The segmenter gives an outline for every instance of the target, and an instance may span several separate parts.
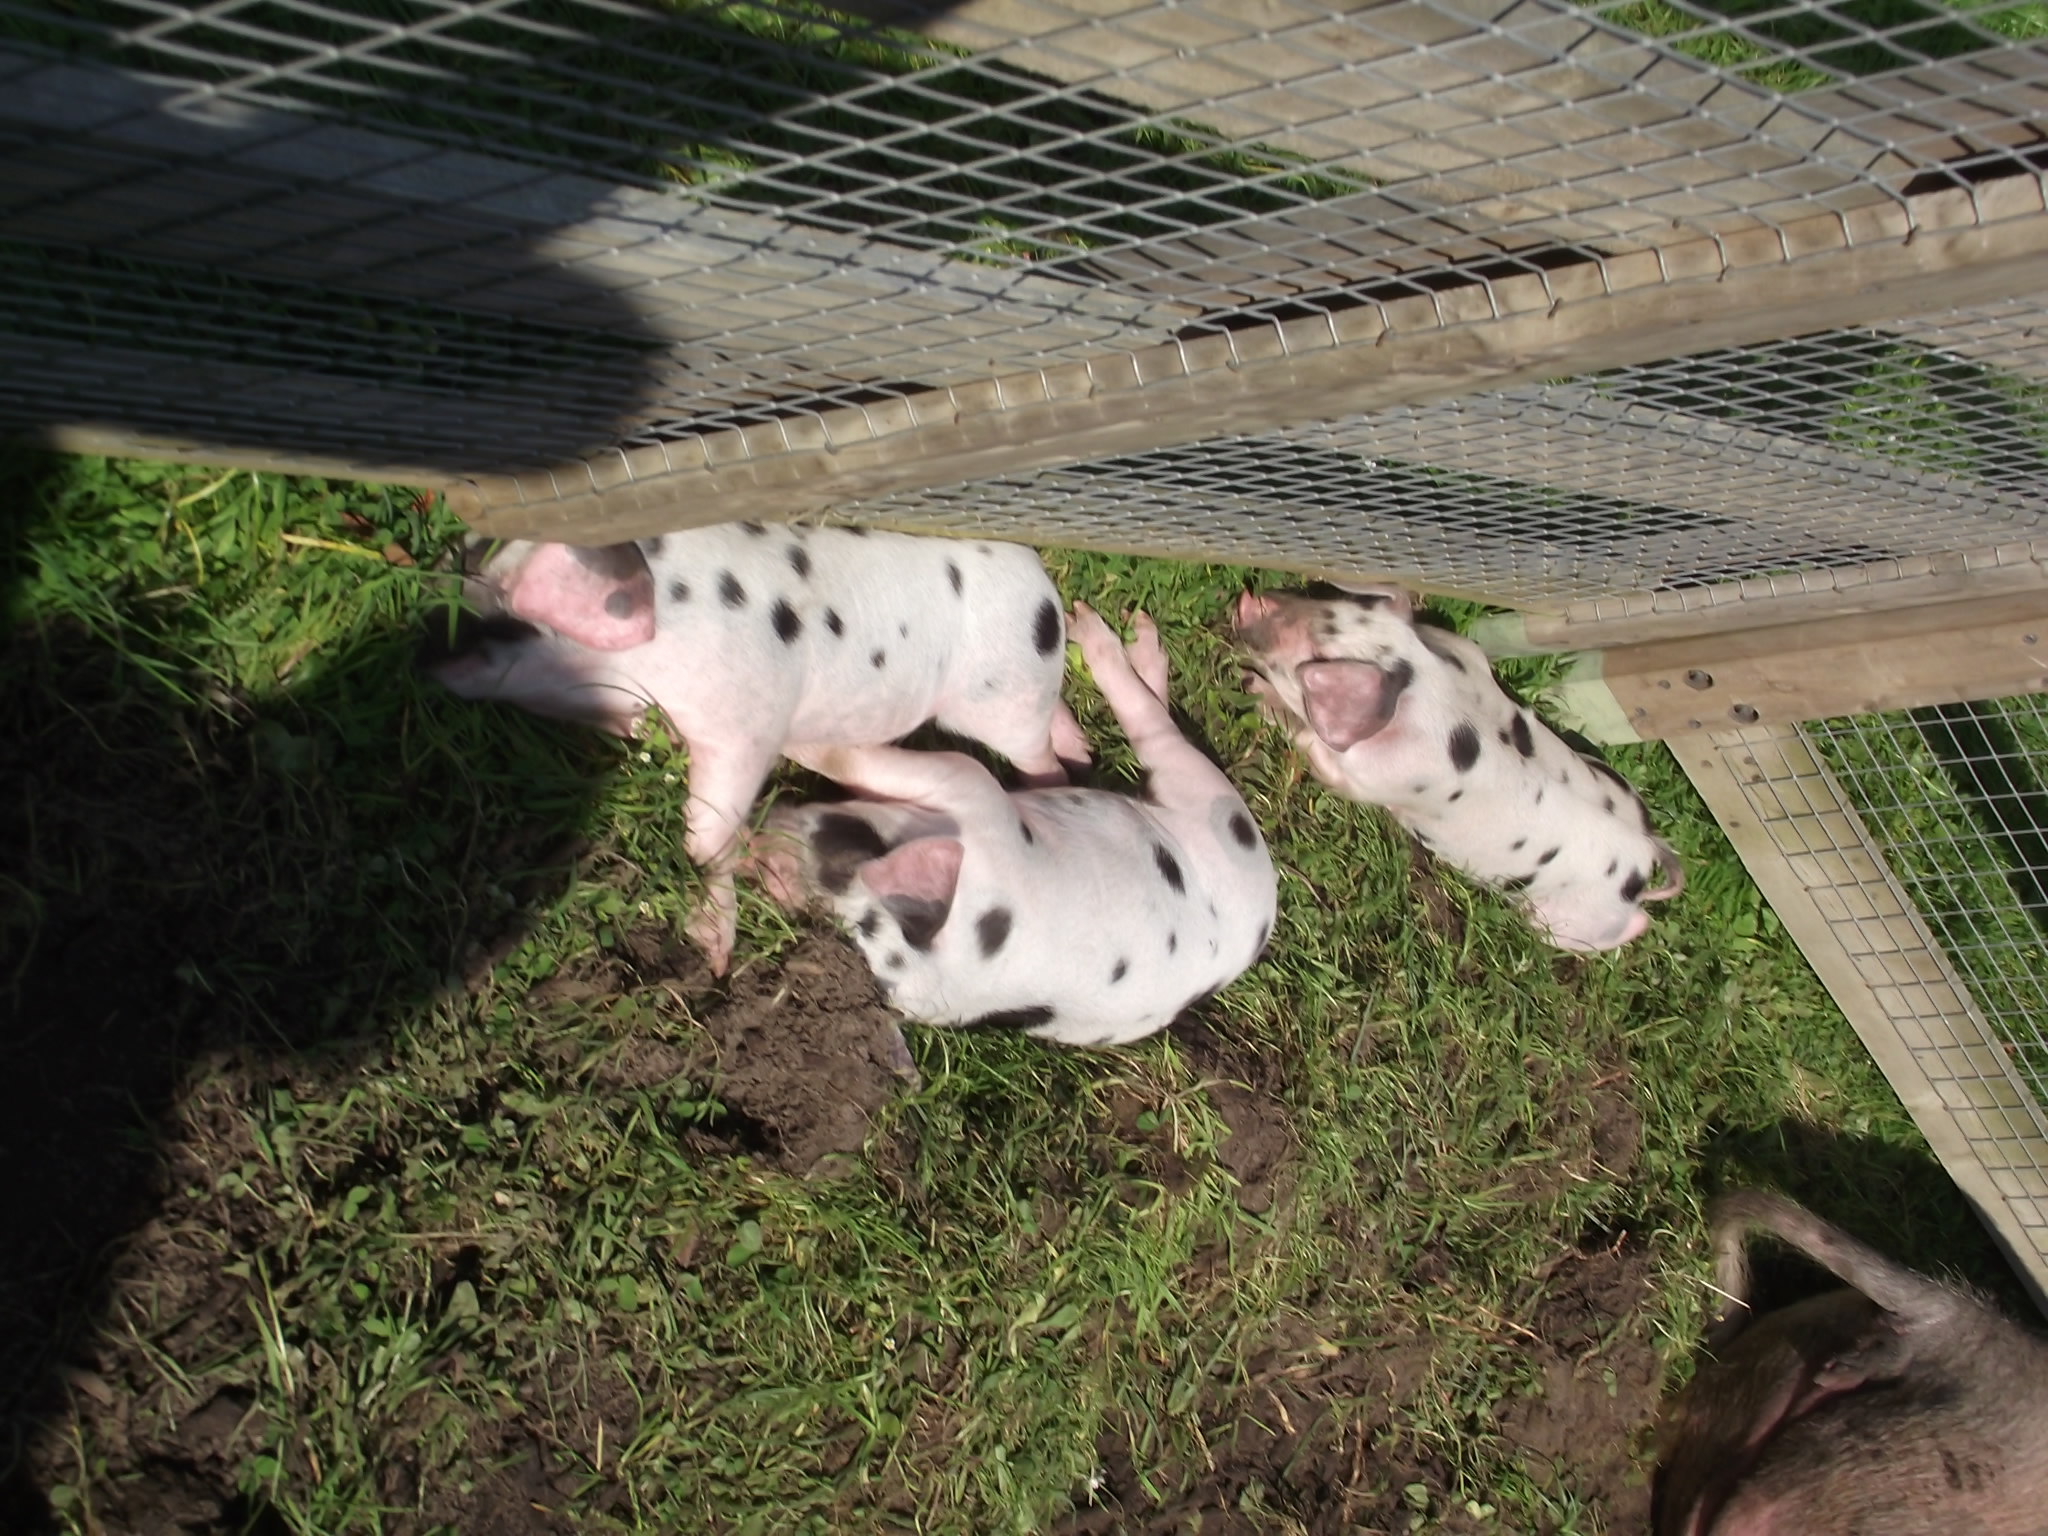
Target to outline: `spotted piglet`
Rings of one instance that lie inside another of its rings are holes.
[[[1385,807],[1431,851],[1481,880],[1516,894],[1534,923],[1558,947],[1586,952],[1615,948],[1644,933],[1650,921],[1639,903],[1674,896],[1683,884],[1677,857],[1653,833],[1646,810],[1629,785],[1606,764],[1575,752],[1498,689],[1483,651],[1460,636],[1415,622],[1411,599],[1398,588],[1367,588],[1329,595],[1246,594],[1237,605],[1236,625],[1256,672],[1249,685],[1290,729],[1318,778],[1348,798]]]
[[[845,923],[894,1006],[912,1020],[934,1024],[1017,1028],[1065,1044],[1096,1046],[1139,1040],[1231,981],[1255,961],[1267,942],[1275,913],[1276,879],[1267,850],[1240,796],[1220,771],[1176,730],[1167,707],[1167,662],[1153,624],[1141,613],[1128,649],[1086,606],[1076,605],[1071,632],[1149,777],[1145,798],[1071,787],[1005,792],[980,764],[963,755],[853,746],[806,752],[803,762],[853,789],[859,799],[771,811],[756,862],[771,893],[791,907],[819,898]]]
[[[1063,626],[1056,596],[1034,552],[1021,546],[915,537],[864,530],[743,524],[710,527],[601,548],[529,543],[507,544],[485,562],[469,594],[487,616],[426,663],[444,684],[465,697],[501,700],[628,734],[652,704],[689,747],[686,851],[706,872],[706,892],[688,930],[720,973],[730,959],[737,917],[732,872],[751,807],[778,754],[824,745],[887,743],[932,720],[1008,756],[1030,783],[1065,783],[1061,762],[1086,763],[1086,743],[1058,696],[1064,672]]]

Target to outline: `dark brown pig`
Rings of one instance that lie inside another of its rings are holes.
[[[1667,1411],[1660,1428],[1654,1529],[1661,1536],[2048,1536],[2048,1345],[1973,1296],[1919,1276],[1782,1197],[1749,1190],[1721,1198],[1709,1210],[1719,1286],[1730,1310],[1709,1338],[1715,1354]],[[1749,1320],[1748,1238],[1758,1230],[1772,1234],[1852,1286]]]

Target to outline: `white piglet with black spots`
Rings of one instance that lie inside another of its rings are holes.
[[[1149,777],[1144,798],[1076,787],[1005,792],[980,763],[959,754],[851,747],[805,752],[802,762],[851,788],[860,799],[773,810],[757,846],[757,864],[770,892],[792,907],[821,899],[846,925],[894,1006],[911,1019],[929,1024],[1015,1028],[1065,1044],[1099,1046],[1142,1039],[1239,976],[1264,950],[1275,916],[1276,880],[1269,854],[1241,797],[1220,770],[1179,733],[1167,707],[1167,660],[1149,618],[1135,616],[1136,639],[1127,649],[1095,613],[1077,604],[1071,632]]]
[[[862,529],[721,525],[600,548],[521,542],[504,545],[485,562],[469,593],[485,614],[426,662],[441,682],[466,698],[492,699],[630,734],[647,708],[656,706],[689,749],[686,852],[706,871],[706,893],[688,929],[718,972],[728,964],[735,935],[734,865],[753,804],[779,753],[801,758],[805,747],[890,742],[932,720],[1008,756],[1030,783],[1065,783],[1061,762],[1086,763],[1086,743],[1058,696],[1064,673],[1063,627],[1057,597],[1034,551],[1017,545],[921,538]]]
[[[1416,623],[1409,595],[1391,586],[1316,596],[1293,594],[1244,595],[1236,611],[1237,630],[1253,659],[1252,691],[1288,726],[1318,779],[1348,798],[1384,807],[1434,853],[1482,881],[1515,893],[1535,925],[1559,948],[1592,952],[1618,947],[1644,932],[1650,921],[1640,902],[1674,896],[1683,884],[1678,859],[1652,830],[1647,811],[1628,783],[1604,763],[1577,753],[1499,690],[1484,652],[1460,635]]]

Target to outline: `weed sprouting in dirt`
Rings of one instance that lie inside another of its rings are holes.
[[[629,744],[442,696],[410,670],[412,634],[452,598],[450,519],[410,494],[172,466],[39,458],[7,480],[10,646],[0,670],[10,871],[0,901],[14,1028],[5,1038],[4,1400],[16,1439],[0,1519],[22,1531],[1055,1531],[1614,1531],[1641,1517],[1640,1424],[1698,1333],[1700,1197],[1726,1179],[1774,1179],[1844,1221],[1880,1209],[1909,1261],[1993,1281],[1998,1262],[1663,748],[1614,752],[1690,865],[1688,892],[1618,956],[1565,957],[1542,946],[1505,902],[1419,855],[1383,817],[1324,792],[1250,707],[1221,617],[1251,572],[1052,551],[1060,588],[1112,615],[1142,603],[1161,622],[1181,716],[1243,788],[1281,867],[1281,917],[1268,958],[1199,1014],[1137,1048],[1085,1054],[1000,1035],[912,1031],[917,1084],[890,1072],[879,1004],[849,950],[743,890],[739,966],[714,982],[678,936],[695,878],[679,851],[685,762],[657,728]],[[1132,768],[1080,676],[1071,691],[1113,786]]]

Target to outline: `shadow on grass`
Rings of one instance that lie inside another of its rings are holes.
[[[77,1352],[104,1318],[108,1269],[125,1238],[152,1219],[166,1190],[155,1130],[191,1072],[216,1053],[244,1048],[273,1059],[371,1041],[510,950],[535,899],[557,889],[602,771],[606,745],[441,697],[412,671],[413,635],[402,621],[365,625],[259,696],[169,667],[147,626],[148,596],[128,592],[108,608],[137,622],[109,629],[8,604],[11,620],[0,659],[0,841],[13,850],[0,883],[0,979],[11,1024],[0,1035],[0,1458],[0,1529],[24,1533],[56,1528],[50,1504],[26,1472],[23,1451],[41,1427],[61,1421]],[[80,463],[33,456],[0,463],[0,576],[14,599],[35,580],[51,498]],[[331,562],[381,582],[408,575],[368,560]],[[266,580],[292,581],[294,568],[280,560]],[[179,699],[164,677],[189,684],[196,698]],[[247,1510],[220,1517],[238,1529]]]

